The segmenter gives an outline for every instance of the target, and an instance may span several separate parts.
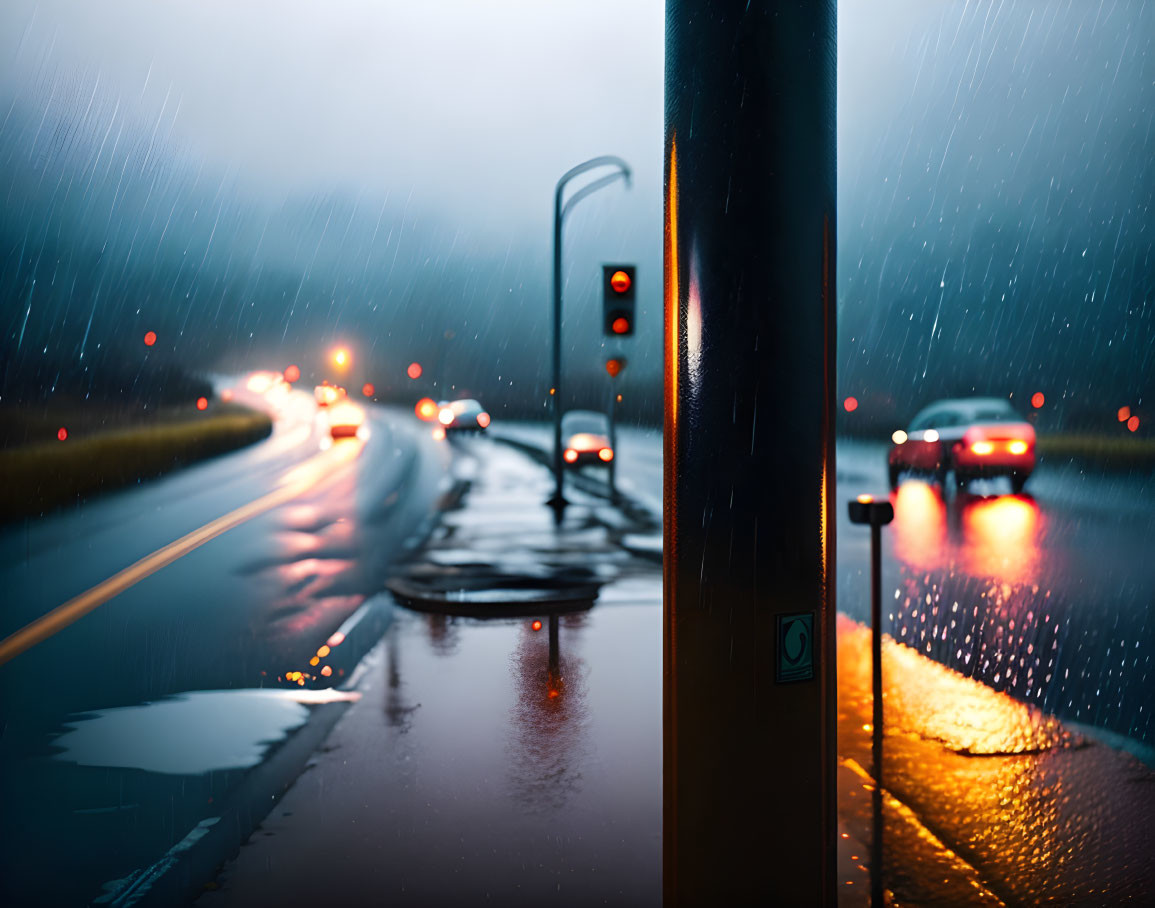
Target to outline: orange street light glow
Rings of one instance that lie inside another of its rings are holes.
[[[151,347],[157,342],[157,336],[155,332],[150,330],[145,333],[143,340],[145,345]]]
[[[1140,423],[1139,417],[1132,415],[1127,422],[1127,427],[1131,432],[1135,432],[1138,428]]]
[[[1129,406],[1123,406],[1117,412],[1117,418],[1119,422],[1127,422],[1131,415]]]
[[[847,412],[852,412],[858,408],[858,402],[856,398],[852,396],[848,396],[844,401],[844,407]]]
[[[196,404],[196,408],[201,411],[207,410],[208,402],[207,398],[202,396],[197,399]]]
[[[285,368],[283,375],[285,380],[290,383],[294,383],[300,379],[300,370],[298,366],[291,364]]]
[[[373,384],[368,382],[363,385],[362,392],[366,397],[373,397],[375,393],[375,388]]]
[[[422,374],[423,370],[421,364],[415,361],[409,364],[407,368],[406,373],[410,379],[417,380]]]
[[[418,401],[415,407],[415,412],[419,419],[426,421],[432,421],[437,417],[438,411],[437,404],[430,398],[426,397]]]
[[[1045,395],[1041,392],[1035,392],[1031,398],[1031,405],[1036,409],[1041,408],[1045,402]]]
[[[333,361],[336,366],[343,368],[349,364],[351,358],[349,352],[343,348],[338,348],[333,354]]]

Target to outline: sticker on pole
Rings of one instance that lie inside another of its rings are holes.
[[[776,679],[778,683],[809,680],[814,676],[814,657],[813,640],[814,612],[777,616],[777,656]]]

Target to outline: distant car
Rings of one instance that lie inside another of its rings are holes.
[[[1035,452],[1036,434],[1033,427],[1022,418],[1004,398],[968,398],[938,401],[921,410],[914,418],[907,430],[897,430],[892,437],[893,445],[888,456],[888,471],[891,488],[896,488],[903,472],[930,474],[944,485],[949,471],[961,488],[973,479],[1007,476],[1014,494],[1021,492],[1036,463]]]
[[[364,410],[356,404],[346,400],[342,400],[329,406],[327,416],[330,434],[334,439],[350,437],[356,437],[364,422]]]
[[[439,402],[437,420],[446,431],[483,431],[488,428],[491,418],[478,401],[473,399],[461,399],[450,402],[444,401]]]
[[[319,408],[325,408],[333,405],[346,396],[346,392],[344,388],[328,384],[328,381],[315,387],[314,392],[315,400]]]
[[[590,463],[608,463],[614,459],[614,452],[610,444],[608,419],[604,413],[594,411],[574,410],[566,413],[562,419],[563,461],[569,466],[577,467]]]

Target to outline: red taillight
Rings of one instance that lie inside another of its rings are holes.
[[[563,455],[564,460],[568,463],[574,463],[578,458],[578,452],[572,448],[566,450]]]
[[[490,423],[490,415],[486,412],[481,412],[476,417],[478,425],[482,428],[486,428]]]
[[[1014,455],[1020,455],[1026,453],[1029,447],[1028,442],[1021,440],[1013,440],[1008,445],[1008,452]]]
[[[994,444],[988,441],[979,441],[971,444],[970,449],[974,454],[982,456],[991,454],[994,450]]]
[[[606,463],[612,461],[614,454],[613,450],[609,448],[603,448],[599,450],[599,458]]]

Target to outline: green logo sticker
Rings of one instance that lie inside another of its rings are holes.
[[[813,638],[814,612],[777,616],[777,664],[776,679],[778,683],[808,680],[812,679],[814,675],[814,659]]]

